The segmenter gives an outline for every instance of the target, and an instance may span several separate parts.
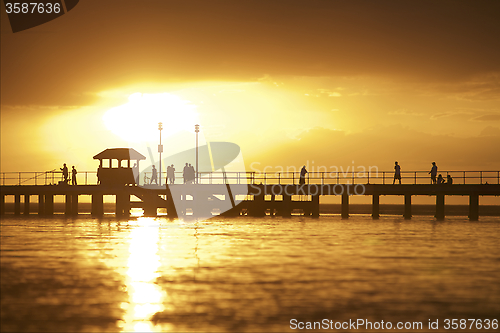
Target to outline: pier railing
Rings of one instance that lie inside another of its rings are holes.
[[[300,180],[300,172],[267,172],[263,173],[251,172],[199,172],[198,179],[198,184],[262,184],[267,185],[278,184],[282,185],[293,184],[298,185]],[[392,184],[394,180],[394,171],[379,171],[377,172],[310,172],[305,175],[305,184]],[[44,172],[0,172],[0,184],[4,186],[9,185],[56,185],[64,179],[61,171],[52,170]],[[500,171],[440,171],[445,181],[449,174],[453,179],[453,184],[500,184]],[[401,184],[431,184],[431,179],[428,171],[401,171]],[[77,185],[98,185],[97,171],[78,171],[77,178]],[[151,183],[151,172],[141,172],[139,179],[139,185],[147,185]],[[176,172],[174,185],[184,183],[182,172]],[[161,185],[166,184],[168,180],[166,172],[161,172]],[[399,179],[394,182],[399,185]],[[71,175],[69,182],[71,185]]]
[[[11,185],[57,185],[61,181],[63,181],[63,175],[61,171],[57,171],[51,170],[52,171],[38,172],[2,172],[0,181],[2,186]],[[77,185],[94,185],[98,183],[96,171],[89,172],[87,171],[81,172],[79,171],[77,175]],[[71,184],[71,175],[68,183]]]

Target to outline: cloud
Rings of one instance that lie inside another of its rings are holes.
[[[398,109],[400,110],[393,111],[386,113],[389,115],[395,115],[412,116],[422,116],[425,114],[421,113],[406,109]]]
[[[488,115],[483,115],[476,117],[471,120],[475,121],[500,121],[500,114],[486,114]]]
[[[468,111],[461,111],[455,110],[457,111],[450,111],[438,113],[431,115],[430,119],[433,120],[446,117],[462,117],[469,116],[475,113]]]
[[[82,105],[87,102],[70,97],[83,91],[99,91],[138,82],[221,81],[253,81],[266,74],[270,76],[357,76],[364,75],[405,78],[413,80],[455,82],[484,73],[500,72],[499,19],[499,1],[440,1],[427,5],[409,1],[359,2],[343,1],[286,1],[286,11],[281,1],[221,1],[216,5],[206,1],[155,2],[138,10],[135,0],[122,0],[119,7],[104,2],[89,0],[73,13],[77,20],[60,20],[36,28],[41,34],[25,34],[22,41],[14,34],[3,34],[1,53],[2,104],[17,104],[28,98],[28,103]],[[492,98],[499,90],[476,81],[476,95],[458,94],[459,98]],[[42,34],[50,30],[55,33]]]
[[[322,89],[317,89],[321,94],[325,94],[329,96],[327,97],[341,97],[342,95],[342,94],[336,91],[332,91],[328,89],[326,89],[320,88]],[[341,88],[340,88],[341,90],[343,89]]]
[[[500,128],[491,126],[487,126],[481,131],[480,136],[500,136]]]
[[[279,146],[274,146],[262,152],[256,160],[266,165],[300,165],[307,161],[315,161],[315,165],[352,165],[352,160],[356,165],[373,166],[378,166],[380,171],[391,171],[395,160],[399,161],[404,170],[426,170],[431,167],[430,163],[435,160],[442,170],[484,170],[490,168],[497,168],[500,163],[500,156],[496,153],[500,144],[500,135],[491,135],[498,132],[498,128],[486,128],[482,136],[458,137],[446,135],[434,135],[396,125],[375,127],[369,131],[347,134],[342,131],[337,131],[319,127],[308,129],[293,139]]]
[[[448,117],[454,114],[450,112],[443,112],[445,113],[440,113],[434,114],[429,118],[433,120],[445,117]]]
[[[489,73],[475,76],[453,82],[444,82],[430,83],[426,85],[422,85],[416,89],[420,94],[430,96],[443,95],[450,99],[454,99],[460,101],[496,101],[500,100],[500,72],[491,72]]]
[[[321,127],[317,127],[311,128],[303,131],[296,136],[296,139],[299,140],[309,141],[310,140],[320,140],[323,138],[341,137],[345,136],[345,132],[340,130],[334,130]]]

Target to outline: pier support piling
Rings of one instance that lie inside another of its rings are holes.
[[[472,221],[477,221],[479,217],[479,195],[477,194],[471,194],[469,197],[469,220]]]
[[[251,215],[255,217],[260,217],[265,216],[265,198],[264,194],[259,194],[261,195],[256,195],[254,196],[254,200],[252,203],[252,210]]]
[[[78,211],[79,199],[78,194],[73,194],[71,197],[71,215],[75,216],[78,215]]]
[[[411,194],[405,194],[404,197],[404,202],[405,200],[404,207],[404,218],[407,219],[411,219],[412,215],[411,198]]]
[[[45,206],[44,204],[45,208],[44,211],[45,215],[49,215],[49,216],[54,214],[54,195],[52,194],[45,194],[45,201],[44,199]]]
[[[290,217],[292,208],[291,206],[292,204],[290,195],[285,195],[284,193],[283,197],[283,201],[282,203],[280,215],[283,217]]]
[[[38,197],[38,215],[42,216],[45,215],[45,196],[43,194],[39,194]]]
[[[319,210],[320,196],[318,195],[313,195],[312,198],[312,203],[311,201],[312,207],[312,217],[317,218],[319,218],[320,213]]]
[[[29,194],[25,194],[24,197],[24,213],[25,215],[29,215],[30,213],[30,196]]]
[[[0,194],[0,215],[4,215],[5,213],[5,196],[4,194]]]
[[[14,214],[16,215],[20,215],[21,211],[21,196],[20,194],[16,194],[15,197],[14,210]]]
[[[104,212],[103,198],[103,194],[101,193],[97,193],[92,195],[92,215],[96,217],[100,217],[103,216]]]
[[[145,203],[143,207],[143,216],[146,217],[156,217],[157,215],[157,208],[154,204],[150,203],[149,204]],[[118,209],[118,199],[117,201],[117,209]],[[118,210],[117,210],[117,214],[118,214]]]
[[[445,198],[444,194],[437,194],[436,197],[436,213],[435,217],[439,220],[443,220],[445,217],[444,206],[445,208]]]
[[[341,216],[344,220],[345,219],[349,218],[349,197],[348,193],[343,193],[345,194],[342,194],[341,212]]]
[[[120,193],[116,195],[116,216],[124,217],[128,217],[130,214],[130,195],[128,194],[124,194]],[[155,208],[155,212],[154,216],[156,216],[156,206]]]
[[[378,194],[374,194],[372,197],[372,218],[375,219],[379,219],[380,215],[380,207],[379,203],[380,201],[380,197]]]
[[[173,197],[171,192],[170,189],[169,185],[166,186],[167,198],[167,215],[168,217],[173,219],[178,218],[177,210],[176,210]]]
[[[274,193],[272,196],[271,194],[270,207],[270,216],[275,216],[275,212],[276,200]]]
[[[72,195],[68,194],[66,194],[65,197],[65,215],[70,216],[68,215],[72,215],[72,210],[71,212],[72,206]]]
[[[30,213],[30,196],[29,194],[25,194],[24,197],[24,215],[29,215]]]

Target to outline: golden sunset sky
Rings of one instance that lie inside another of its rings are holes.
[[[436,161],[441,170],[500,170],[500,1],[303,1],[287,0],[226,1],[84,0],[68,13],[46,24],[13,34],[2,4],[1,19],[1,171],[48,171],[67,163],[83,171],[94,171],[98,164],[91,157],[108,147],[128,147],[143,134],[149,140],[157,140],[157,121],[164,121],[165,154],[175,153],[187,142],[194,144],[194,123],[201,123],[204,140],[234,142],[240,146],[247,170],[269,166],[348,166],[353,165],[376,166],[381,170],[392,171],[396,159],[404,170],[430,170],[432,161]],[[161,119],[153,108],[166,108]],[[135,135],[119,134],[121,128]]]

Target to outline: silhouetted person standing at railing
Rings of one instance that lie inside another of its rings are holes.
[[[77,185],[77,179],[76,177],[77,173],[77,169],[76,171],[75,166],[72,166],[72,185]]]
[[[453,185],[453,177],[452,179],[451,175],[447,175],[447,181],[446,183],[451,185],[452,183]]]
[[[304,185],[305,183],[305,176],[308,171],[306,169],[305,165],[304,165],[301,170],[300,173],[299,185]]]
[[[171,182],[170,183],[170,184],[174,184],[175,180],[175,169],[173,163],[172,165],[167,167],[167,181]]]
[[[443,184],[445,183],[444,179],[440,173],[437,179],[437,184]]]
[[[152,174],[150,184],[152,184],[154,180],[155,184],[158,184],[157,175],[157,170],[155,166],[156,165],[152,165]]]
[[[99,186],[100,182],[100,177],[101,169],[102,169],[100,165],[97,170],[97,183]]]
[[[69,174],[68,169],[65,163],[64,162],[63,166],[64,167],[59,169],[62,171],[63,176],[63,180],[65,184],[68,184],[68,178]]]
[[[394,166],[395,171],[393,183],[394,185],[397,178],[399,180],[399,184],[401,184],[401,175],[400,166],[396,160],[395,164],[395,168]]]
[[[195,177],[195,171],[194,167],[190,164],[189,165],[189,181],[192,182],[194,181]]]
[[[436,179],[438,168],[435,162],[432,162],[433,167],[432,167],[430,172],[428,173],[431,174],[431,182],[432,184],[436,184]]]
[[[185,184],[188,182],[189,174],[189,168],[188,163],[186,163],[183,169],[183,180]]]

